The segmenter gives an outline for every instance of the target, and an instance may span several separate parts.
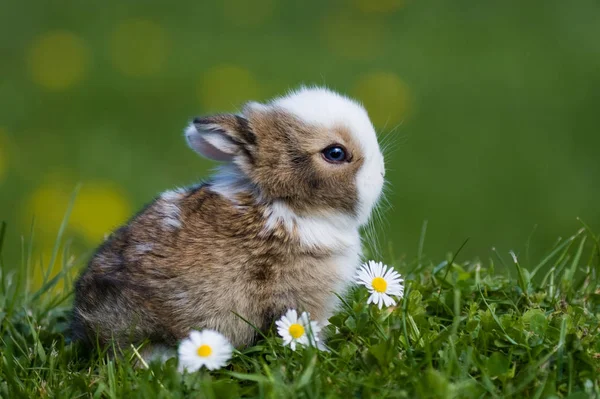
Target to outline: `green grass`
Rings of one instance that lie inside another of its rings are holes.
[[[459,254],[451,254],[441,263],[424,257],[421,242],[415,262],[394,259],[389,260],[406,278],[406,294],[397,307],[380,310],[366,304],[367,292],[358,288],[345,299],[343,309],[331,318],[329,345],[332,352],[320,352],[309,348],[292,352],[271,332],[255,346],[236,353],[228,368],[214,372],[178,373],[174,358],[164,364],[152,363],[148,369],[133,367],[137,357],[133,349],[116,356],[107,356],[114,348],[85,353],[65,337],[70,308],[73,271],[82,266],[87,255],[75,258],[69,254],[69,245],[63,245],[64,222],[50,262],[44,270],[52,270],[57,259],[63,259],[62,272],[52,277],[46,272],[41,290],[27,289],[34,266],[32,239],[23,242],[21,267],[11,269],[2,263],[0,295],[0,398],[39,397],[66,398],[89,397],[99,398],[262,397],[304,398],[355,397],[423,397],[468,398],[494,397],[571,398],[600,397],[600,335],[598,318],[600,314],[600,247],[597,237],[586,227],[567,239],[558,241],[545,258],[537,262],[495,253],[491,260],[458,263]],[[7,232],[4,223],[0,232],[0,248]]]

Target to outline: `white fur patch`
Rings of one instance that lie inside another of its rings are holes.
[[[139,244],[135,245],[135,252],[139,254],[144,254],[150,252],[153,248],[153,244],[147,243],[142,243],[144,244]]]
[[[234,205],[238,205],[237,196],[242,193],[252,193],[254,189],[248,178],[234,165],[231,164],[225,165],[219,168],[217,172],[211,180],[208,190],[218,194],[231,201]]]
[[[168,360],[177,356],[177,352],[175,348],[172,348],[165,345],[159,344],[153,344],[155,345],[150,345],[143,348],[140,354],[142,358],[147,364],[158,361],[164,363]]]
[[[181,211],[178,202],[184,196],[185,189],[177,189],[175,190],[167,191],[162,194],[158,203],[158,208],[163,217],[163,224],[167,227],[176,229],[181,228],[182,224],[180,218]]]
[[[268,230],[272,230],[281,224],[287,231],[291,233],[294,229],[297,223],[297,217],[283,202],[277,201],[268,206],[265,212],[266,222],[264,227]]]
[[[362,251],[359,245],[358,251],[348,251],[340,254],[334,257],[333,262],[336,266],[336,273],[339,277],[333,288],[333,292],[343,296],[352,285],[353,285],[357,271],[361,265]],[[328,318],[338,309],[340,302],[336,296],[330,304]]]
[[[303,87],[271,102],[271,105],[282,108],[308,123],[329,128],[333,128],[341,125],[346,127],[361,147],[365,161],[357,175],[356,183],[358,192],[359,204],[358,221],[361,225],[368,222],[373,207],[379,198],[384,183],[384,161],[379,146],[375,130],[365,109],[358,102],[324,88],[314,87]]]
[[[335,266],[336,283],[332,288],[333,292],[343,295],[352,284],[357,270],[361,264],[362,250],[360,237],[356,220],[348,216],[340,214],[325,216],[312,216],[308,217],[296,215],[289,207],[281,202],[276,202],[269,206],[265,212],[266,223],[263,231],[266,233],[278,227],[283,227],[289,234],[297,234],[301,245],[308,249],[327,249],[336,252],[328,262]],[[332,297],[331,301],[327,304],[327,308],[321,323],[327,323],[327,319],[335,312],[339,305],[338,297]]]
[[[271,105],[282,108],[295,115],[305,122],[327,127],[331,127],[341,123],[355,131],[360,142],[374,144],[378,147],[373,127],[366,111],[363,106],[356,101],[325,88],[317,87],[302,87],[297,90],[291,91],[288,95],[272,100]]]
[[[340,214],[305,216],[300,216],[296,214],[286,205],[282,202],[277,201],[267,207],[264,215],[266,220],[264,229],[266,234],[281,225],[289,234],[296,234],[300,240],[301,245],[308,248],[325,248],[333,250],[337,252],[348,250],[355,253],[359,253],[361,248],[360,237],[356,221],[348,216]]]

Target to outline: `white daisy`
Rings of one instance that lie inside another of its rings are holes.
[[[188,339],[183,340],[180,344],[178,349],[180,370],[198,371],[203,365],[210,370],[215,370],[224,367],[232,356],[233,347],[225,337],[217,331],[211,330],[204,330],[200,332],[196,331],[191,332]]]
[[[303,312],[299,318],[295,309],[290,309],[276,322],[278,333],[284,340],[283,344],[290,346],[292,350],[296,350],[296,344],[304,345],[315,344],[319,347],[318,342],[319,341],[318,334],[321,328],[316,321],[310,321],[308,313]]]
[[[402,298],[404,293],[403,278],[402,280],[401,275],[392,268],[382,264],[381,262],[369,261],[360,268],[356,276],[357,283],[364,285],[368,289],[371,294],[368,300],[367,304],[373,303],[381,309],[383,305],[388,306],[396,305],[395,301],[391,296]]]

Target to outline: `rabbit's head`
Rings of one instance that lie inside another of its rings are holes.
[[[359,226],[366,223],[381,193],[385,174],[384,161],[373,126],[365,109],[357,102],[327,89],[305,87],[264,104],[253,102],[247,103],[240,114],[225,114],[196,118],[184,133],[191,148],[207,158],[232,164],[234,171],[249,181],[261,199],[273,203],[283,203],[299,215],[318,215],[341,214],[351,217]]]

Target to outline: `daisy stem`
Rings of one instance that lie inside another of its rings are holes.
[[[442,281],[446,281],[446,278],[449,272],[457,258],[462,249],[464,248],[470,239],[470,237],[468,237],[462,244],[455,253],[451,260],[446,266],[446,272],[443,277]],[[441,288],[441,283],[440,281],[440,286],[438,292],[438,305],[441,301],[440,299],[441,295],[442,287]]]
[[[403,300],[402,313],[402,319],[403,331],[406,343],[406,347],[409,360],[410,360],[411,364],[414,362],[413,357],[412,348],[409,337],[407,329],[408,302],[408,298],[411,290],[411,286],[407,285],[405,289],[405,300]]]
[[[381,335],[383,339],[387,340],[389,338],[388,337],[383,328],[377,320],[377,319],[373,314],[375,307],[369,307],[369,311],[368,313],[371,320],[376,327],[376,328]],[[378,314],[379,313],[381,311],[377,310]]]

